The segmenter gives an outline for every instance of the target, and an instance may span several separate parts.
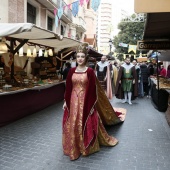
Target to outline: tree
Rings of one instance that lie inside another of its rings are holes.
[[[137,45],[137,41],[142,39],[143,34],[144,30],[144,22],[120,22],[118,25],[118,29],[120,29],[120,31],[117,36],[116,35],[113,39],[113,44],[115,47],[115,51],[116,53],[120,53],[127,54],[128,52],[128,48],[127,47],[123,47],[119,46],[119,43],[131,44],[132,45]],[[128,53],[130,54],[135,54],[132,52]],[[140,51],[137,51],[137,55],[139,52]],[[121,57],[122,59],[122,54]]]

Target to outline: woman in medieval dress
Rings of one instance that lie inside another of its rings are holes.
[[[96,152],[100,150],[100,145],[109,146],[114,146],[118,143],[117,139],[113,137],[108,135],[104,127],[104,124],[111,125],[119,123],[124,121],[126,110],[122,109],[115,111],[111,105],[104,91],[97,80],[93,69],[86,67],[87,59],[88,61],[87,49],[85,45],[80,45],[77,49],[76,59],[77,63],[77,67],[71,68],[67,77],[66,82],[65,101],[63,107],[64,111],[63,122],[63,138],[62,136],[63,150],[64,154],[69,156],[70,160],[74,160],[78,159],[80,155],[86,156]],[[105,106],[102,105],[105,104]]]

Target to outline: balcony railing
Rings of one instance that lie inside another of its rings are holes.
[[[77,25],[84,27],[82,28],[86,29],[86,23],[81,16],[80,18],[79,16],[79,24]]]

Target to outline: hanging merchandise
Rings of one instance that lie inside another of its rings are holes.
[[[6,39],[3,37],[0,43],[0,54],[5,53],[9,52],[8,51],[8,49],[6,43]]]
[[[47,50],[45,50],[44,55],[44,57],[48,57],[48,53]]]
[[[32,55],[31,56],[31,51],[30,47],[28,47],[27,52],[27,57],[31,57]]]
[[[53,50],[51,49],[50,48],[48,54],[49,52],[49,56],[53,56]]]
[[[37,55],[36,51],[36,47],[34,47],[33,52],[33,57],[36,57]]]
[[[43,56],[43,51],[40,47],[39,52],[39,56],[38,54],[39,57]]]
[[[99,7],[100,3],[101,0],[92,0],[92,9],[95,11],[97,11],[98,7]]]
[[[75,1],[77,2],[72,3],[72,13],[75,18],[77,14],[78,14],[79,6],[79,1]]]
[[[19,57],[23,56],[23,48],[22,46],[19,50]]]
[[[90,2],[88,1],[90,0],[86,0],[86,3]]]

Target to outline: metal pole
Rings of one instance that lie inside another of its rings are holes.
[[[159,102],[160,104],[159,99],[159,95],[160,97],[159,90],[159,75],[158,62],[158,52],[156,52],[156,56],[157,66],[157,81],[158,95],[158,111],[159,109]]]

